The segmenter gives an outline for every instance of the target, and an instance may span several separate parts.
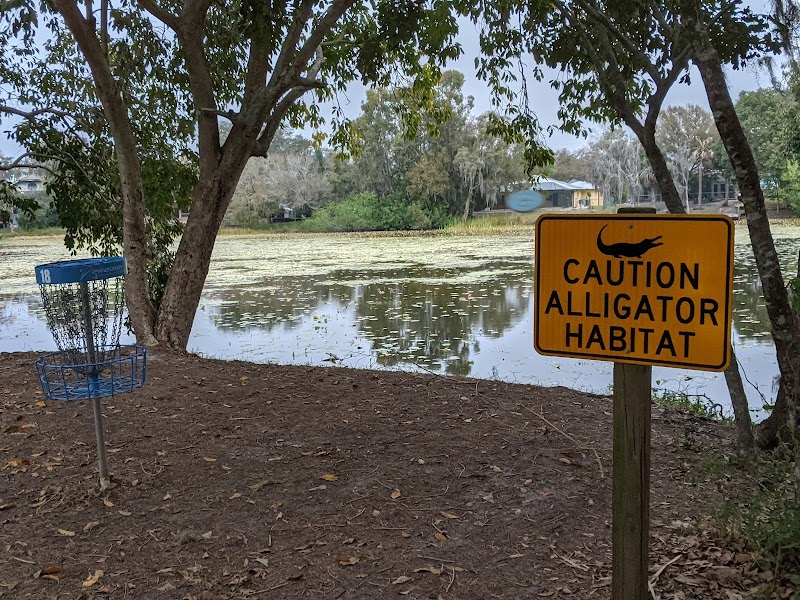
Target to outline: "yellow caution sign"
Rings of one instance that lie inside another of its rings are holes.
[[[534,346],[539,354],[716,371],[724,370],[730,361],[734,223],[725,215],[682,215],[618,214],[614,215],[543,215],[537,220],[535,246],[535,291]]]

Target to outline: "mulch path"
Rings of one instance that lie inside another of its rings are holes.
[[[102,494],[98,488],[91,405],[45,401],[36,381],[33,354],[0,354],[0,598],[137,598],[148,599],[345,598],[471,599],[488,598],[609,598],[611,550],[611,403],[609,398],[570,390],[419,374],[217,361],[159,351],[149,353],[147,385],[133,394],[103,401],[109,462],[115,487]],[[729,453],[733,432],[727,427],[654,406],[651,522],[653,591],[656,598],[742,598],[764,574],[753,568],[758,558],[747,549],[722,549],[700,525],[723,492],[703,477],[703,464],[710,455]]]

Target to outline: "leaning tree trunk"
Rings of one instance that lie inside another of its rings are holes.
[[[198,182],[193,194],[190,214],[177,251],[161,303],[157,320],[156,333],[159,342],[179,350],[186,349],[202,291],[209,269],[215,240],[239,178],[253,148],[233,148],[228,150],[217,168],[210,171]]]
[[[470,185],[469,192],[465,202],[465,205],[463,215],[463,222],[467,222],[472,212],[472,205],[473,199],[474,185]]]
[[[651,123],[647,123],[643,126],[638,125],[632,128],[643,148],[647,159],[653,171],[654,177],[661,192],[662,200],[670,213],[683,215],[686,211],[676,188],[666,160],[655,139],[655,120]]]
[[[698,66],[716,125],[736,175],[745,209],[746,219],[772,329],[781,379],[781,387],[773,413],[759,429],[759,446],[771,446],[784,431],[789,421],[796,418],[800,356],[798,349],[800,330],[797,319],[790,305],[771,231],[756,164],[750,146],[737,115],[727,85],[719,54],[710,40],[705,26],[697,17],[699,9],[695,4],[695,12],[691,18],[697,34],[694,51],[694,62]]]
[[[125,283],[126,302],[130,319],[138,342],[146,344],[157,343],[154,334],[155,310],[149,297],[147,287],[147,249],[145,225],[145,206],[141,167],[138,157],[136,140],[128,113],[128,107],[111,72],[104,48],[104,40],[100,40],[95,29],[96,24],[93,15],[89,14],[84,18],[75,3],[64,0],[56,0],[53,5],[63,17],[79,48],[86,59],[92,74],[98,97],[106,114],[114,142],[119,170],[123,208],[123,251],[127,264]]]
[[[741,456],[749,456],[754,451],[754,437],[748,401],[746,396],[738,363],[733,346],[731,346],[731,362],[725,373],[725,377],[731,397],[737,431],[737,450]]]
[[[642,145],[665,203],[669,212],[675,214],[685,214],[686,210],[678,192],[665,158],[655,139],[656,118],[648,118],[643,125],[634,120],[628,123]],[[752,448],[752,425],[749,412],[747,408],[747,399],[734,350],[731,345],[731,361],[725,372],[725,377],[734,410],[735,419],[739,433],[739,446],[741,452],[746,453]],[[746,410],[740,409],[743,401]]]

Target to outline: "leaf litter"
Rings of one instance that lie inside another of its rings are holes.
[[[391,587],[402,597],[465,598],[610,598],[610,476],[610,409],[608,398],[568,390],[406,373],[247,364],[153,351],[145,389],[103,406],[112,413],[109,462],[115,487],[100,495],[93,468],[94,438],[91,411],[85,406],[51,403],[24,435],[6,435],[0,442],[0,473],[4,478],[0,534],[0,598],[51,598],[57,585],[66,599],[91,594],[147,599],[156,596],[222,600],[258,597],[295,599],[304,597],[375,598]],[[729,452],[733,433],[726,427],[654,406],[653,427],[651,586],[656,598],[738,600],[776,580],[756,550],[739,540],[720,536],[699,512],[722,500],[717,486],[693,484],[698,467],[710,450]],[[34,354],[0,354],[0,431],[31,423]],[[783,600],[790,584],[777,580],[774,597]],[[197,393],[198,372],[213,395]],[[224,457],[227,470],[203,458]],[[570,460],[596,468],[575,469]]]

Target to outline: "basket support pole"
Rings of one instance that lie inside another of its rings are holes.
[[[101,488],[106,490],[110,485],[110,479],[108,473],[107,460],[104,437],[100,396],[93,393],[97,388],[98,382],[97,359],[92,321],[91,301],[87,282],[82,281],[79,285],[81,294],[87,356],[90,367],[88,378],[89,391],[93,406],[95,428],[98,457],[98,464]]]

